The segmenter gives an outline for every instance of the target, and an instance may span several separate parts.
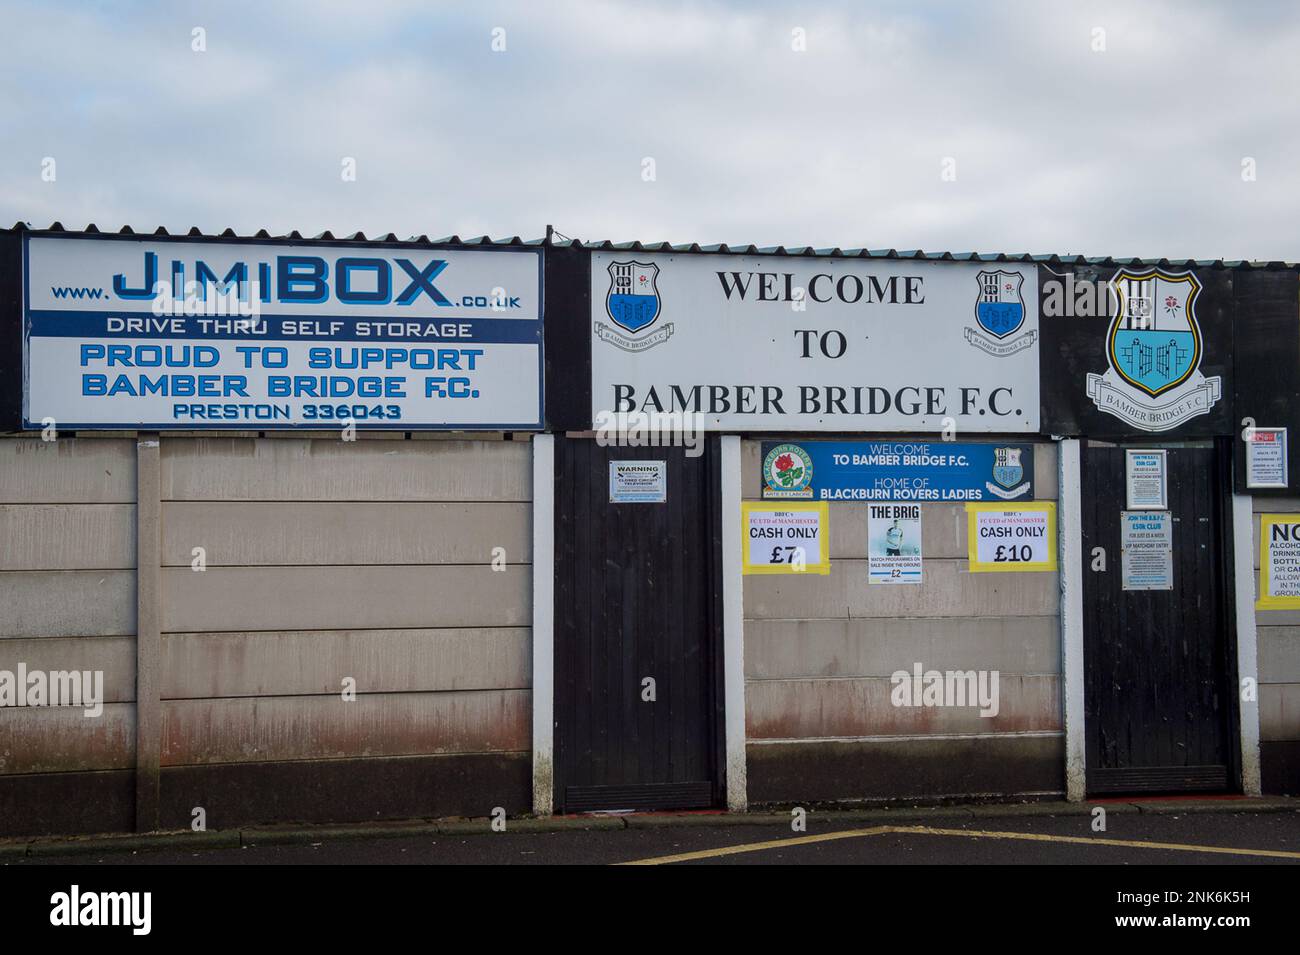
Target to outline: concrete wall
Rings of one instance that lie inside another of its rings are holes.
[[[871,587],[867,582],[867,504],[830,503],[831,573],[827,576],[749,576],[744,578],[744,656],[749,799],[751,803],[841,801],[1004,793],[1062,793],[1063,769],[1059,584],[1057,573],[968,573],[965,510],[962,504],[923,504],[924,584]],[[891,674],[920,662],[926,670],[1000,670],[1000,713],[983,719],[974,708],[897,708],[890,703]],[[1057,494],[1057,454],[1052,444],[1035,446],[1036,497],[1053,501]],[[743,497],[760,500],[760,442],[745,441],[742,450]]]
[[[1300,794],[1300,610],[1255,610],[1258,647],[1261,780],[1264,793]],[[1254,595],[1258,598],[1259,588],[1260,530],[1259,513],[1300,513],[1300,498],[1254,497],[1253,504]]]
[[[57,790],[74,799],[79,790],[108,810],[101,817],[106,828],[129,827],[135,757],[136,507],[136,441],[131,439],[41,441],[0,439],[0,670],[16,672],[22,663],[32,670],[102,670],[104,705],[101,716],[87,719],[80,708],[32,707],[0,710],[0,834],[26,831],[27,824],[76,827],[78,812],[50,802]],[[59,779],[67,788],[42,785],[41,779]]]
[[[355,443],[279,434],[273,437],[162,438],[156,465],[157,499],[140,513],[157,515],[158,567],[141,570],[140,580],[158,580],[156,607],[141,598],[161,647],[139,717],[157,713],[140,746],[162,767],[157,821],[164,827],[189,826],[192,808],[204,807],[209,829],[256,821],[356,819],[526,810],[530,801],[531,450],[528,441],[365,438]],[[28,437],[0,440],[0,669],[104,669],[107,706],[98,720],[71,709],[31,708],[0,713],[0,832],[132,829],[136,810],[136,440],[67,437],[49,445]],[[497,547],[504,550],[505,571],[491,569]],[[344,701],[345,680],[355,682],[356,701]],[[206,569],[195,570],[196,547],[202,549]]]

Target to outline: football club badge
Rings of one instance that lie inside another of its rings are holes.
[[[765,499],[789,499],[802,498],[811,499],[813,495],[811,484],[813,473],[813,463],[809,454],[796,444],[779,444],[768,453],[763,464],[763,475],[765,486],[762,494]]]
[[[976,327],[966,327],[965,334],[967,341],[989,354],[999,357],[1015,354],[1031,346],[1037,338],[1037,331],[1027,330],[1023,335],[1015,336],[1025,324],[1026,308],[1022,294],[1023,276],[1020,272],[1000,270],[981,270],[976,276],[978,292],[975,304]]]
[[[662,313],[662,302],[657,285],[660,269],[657,264],[634,261],[615,261],[608,266],[610,281],[605,300],[606,313],[617,328],[598,321],[595,327],[596,337],[630,352],[639,352],[667,340],[673,332],[673,326],[670,322],[650,331]]]
[[[1156,432],[1169,430],[1194,417],[1208,413],[1221,396],[1221,377],[1205,378],[1199,370],[1205,347],[1194,309],[1202,287],[1192,272],[1169,273],[1156,269],[1137,272],[1122,269],[1110,280],[1114,313],[1107,330],[1106,349],[1109,367],[1104,374],[1087,374],[1086,392],[1100,410],[1117,417],[1140,430]]]
[[[992,471],[993,483],[986,482],[986,488],[992,495],[1005,500],[1013,499],[1024,495],[1030,487],[1030,482],[1024,481],[1025,471],[1021,461],[1022,449],[1018,447],[999,447],[994,449],[994,461]]]

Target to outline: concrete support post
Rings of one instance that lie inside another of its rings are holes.
[[[741,457],[741,438],[734,435],[721,436],[722,573],[724,697],[727,807],[731,812],[744,812],[747,808],[747,773],[746,748],[743,613],[743,576],[740,521],[742,488]]]
[[[156,830],[159,826],[161,745],[162,741],[161,697],[161,557],[160,442],[157,434],[141,434],[137,439],[136,533],[137,537],[136,712],[136,830],[144,832]]]
[[[1061,598],[1062,672],[1064,707],[1066,793],[1069,801],[1083,801],[1086,793],[1086,757],[1084,712],[1083,595],[1084,558],[1081,531],[1081,448],[1079,439],[1063,439],[1058,444],[1059,474],[1059,557]],[[1114,561],[1120,560],[1117,554],[1107,556]]]
[[[533,813],[538,816],[550,816],[553,810],[554,680],[554,435],[538,434],[532,438],[533,456],[533,532],[532,669]]]
[[[1241,783],[1243,794],[1250,796],[1261,796],[1260,731],[1258,693],[1257,633],[1255,610],[1254,562],[1254,525],[1251,495],[1234,494],[1232,501],[1233,560],[1235,595],[1238,686],[1232,689],[1238,694],[1240,721]],[[1254,692],[1250,701],[1241,700],[1241,683],[1248,679],[1254,680]]]

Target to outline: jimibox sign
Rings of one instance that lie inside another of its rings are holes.
[[[239,428],[538,429],[542,426],[542,333],[541,254],[537,249],[446,249],[393,245],[253,243],[107,237],[27,236],[24,246],[24,422],[26,427],[188,429]]]

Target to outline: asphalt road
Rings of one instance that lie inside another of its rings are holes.
[[[10,865],[338,865],[361,864],[406,865],[436,864],[589,865],[636,862],[685,865],[930,864],[965,865],[1271,865],[1300,863],[1300,812],[1240,813],[1174,814],[1110,813],[1106,832],[1093,832],[1089,815],[1017,815],[935,819],[923,824],[901,822],[895,827],[881,827],[878,822],[821,822],[810,814],[806,832],[793,832],[789,826],[693,822],[679,827],[519,832],[391,837],[286,845],[256,845],[195,851],[174,849],[67,856],[42,855],[8,860]]]

